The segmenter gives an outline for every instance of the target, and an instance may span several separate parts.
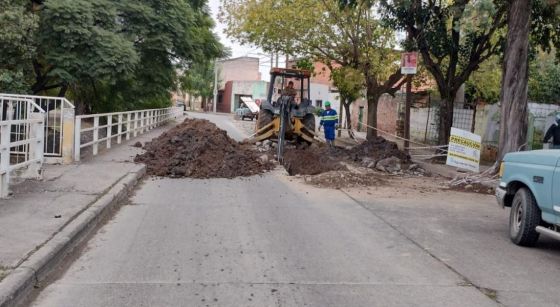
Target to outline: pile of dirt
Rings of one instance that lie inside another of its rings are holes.
[[[338,189],[356,187],[363,187],[385,185],[387,182],[378,175],[370,173],[357,173],[349,171],[330,171],[318,175],[305,177],[305,182],[311,185],[324,188],[333,188]]]
[[[347,168],[341,164],[339,159],[336,159],[329,147],[324,147],[320,148],[316,147],[311,147],[304,149],[286,149],[283,157],[284,161],[283,163],[285,168],[290,175],[315,175],[331,171],[342,170],[347,170]]]
[[[348,150],[350,155],[354,161],[362,161],[363,158],[366,157],[377,161],[392,157],[395,157],[405,163],[410,161],[410,157],[403,151],[399,150],[398,145],[381,137],[377,137],[374,139],[365,141],[365,142],[354,147]]]
[[[159,137],[144,145],[145,153],[136,156],[135,162],[146,164],[148,174],[158,176],[204,178],[232,178],[242,176],[250,176],[262,173],[273,168],[273,164],[266,159],[259,158],[259,154],[246,145],[242,145],[228,137],[226,131],[220,129],[214,124],[206,120],[196,119],[186,119],[184,122],[166,132]]]

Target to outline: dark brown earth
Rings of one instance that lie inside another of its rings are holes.
[[[348,152],[354,161],[361,161],[362,158],[367,157],[371,158],[378,161],[383,159],[388,158],[393,156],[400,159],[402,162],[406,162],[410,161],[410,157],[403,151],[399,150],[398,145],[381,137],[378,137],[372,140],[369,140],[352,148]]]
[[[249,176],[263,173],[275,167],[272,163],[259,161],[259,154],[247,145],[242,145],[228,137],[226,131],[220,129],[214,124],[206,120],[194,119],[186,119],[184,122],[166,132],[159,137],[144,145],[145,153],[136,156],[135,162],[147,164],[147,174],[158,176],[202,178],[229,178]]]
[[[319,148],[315,147],[310,147],[306,149],[289,149],[284,152],[283,163],[285,168],[290,175],[315,175],[331,171],[340,170],[346,170],[346,167],[340,164],[340,159],[335,159],[336,152],[327,147],[323,147]]]
[[[384,138],[379,137],[374,140],[365,142],[350,149],[324,146],[320,147],[311,147],[304,149],[287,149],[284,154],[284,166],[290,175],[315,175],[332,171],[336,171],[347,170],[347,168],[340,163],[342,162],[360,162],[364,158],[368,158],[374,161],[377,161],[394,156],[400,160],[402,164],[406,164],[410,163],[410,157],[404,152],[399,149],[396,143],[385,140]]]

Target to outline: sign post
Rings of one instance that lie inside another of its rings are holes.
[[[401,73],[405,75],[414,74],[418,73],[417,72],[417,53],[415,52],[403,52],[401,58]]]
[[[468,170],[479,173],[481,143],[481,136],[472,133],[468,131],[455,128],[451,128],[451,132],[449,144],[446,164],[452,166]]]
[[[405,140],[404,143],[405,151],[408,152],[410,135],[410,110],[412,103],[412,75],[417,73],[417,52],[406,52],[402,54],[401,61],[401,73],[407,76],[406,94],[405,115],[404,136]]]

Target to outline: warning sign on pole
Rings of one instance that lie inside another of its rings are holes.
[[[401,62],[401,73],[404,74],[416,74],[417,72],[417,53],[415,52],[404,52],[406,53],[402,53]]]
[[[451,128],[451,134],[448,148],[447,161],[447,165],[461,168],[475,172],[479,172],[481,143],[481,137],[468,131],[455,128]]]

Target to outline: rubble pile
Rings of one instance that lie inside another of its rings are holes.
[[[194,119],[187,119],[182,123],[166,132],[159,137],[144,145],[145,153],[136,156],[135,162],[146,164],[148,174],[157,176],[203,178],[230,178],[260,174],[273,168],[274,164],[267,159],[263,159],[259,154],[248,146],[240,144],[228,137],[226,131],[220,129],[214,124],[206,120]]]

